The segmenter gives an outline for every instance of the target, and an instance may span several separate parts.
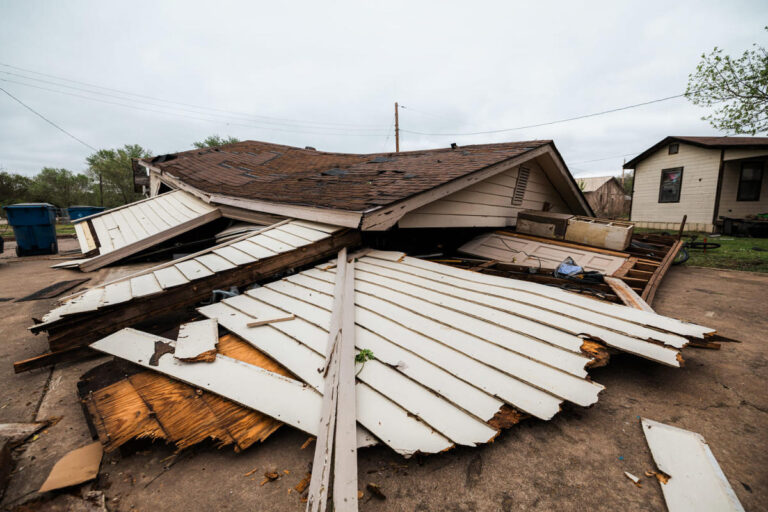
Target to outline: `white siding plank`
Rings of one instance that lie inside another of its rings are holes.
[[[162,268],[153,272],[160,285],[164,289],[170,288],[188,283],[189,281],[181,272],[179,269],[174,266],[170,266],[168,267]]]
[[[190,281],[210,276],[214,273],[197,261],[193,260],[188,260],[176,264],[175,266]]]
[[[131,293],[134,298],[137,298],[162,292],[163,289],[160,285],[155,277],[154,273],[150,273],[135,277],[130,280],[131,288]]]

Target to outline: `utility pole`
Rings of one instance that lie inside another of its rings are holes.
[[[396,148],[396,152],[399,152],[399,109],[398,104],[399,103],[395,102],[395,132]]]

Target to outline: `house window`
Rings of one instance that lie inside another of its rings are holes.
[[[737,196],[737,201],[758,201],[760,197],[760,191],[762,183],[763,171],[763,162],[743,162],[740,173]]]
[[[679,151],[679,144],[677,143],[672,143],[674,144],[670,144],[668,148],[668,154],[672,155],[673,154],[677,154]]]
[[[661,173],[661,179],[659,195],[659,203],[672,203],[679,202],[683,170],[682,166],[677,168],[663,169]]]

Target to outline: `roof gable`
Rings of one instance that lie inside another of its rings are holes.
[[[670,143],[677,142],[688,144],[704,148],[715,149],[742,148],[740,149],[768,149],[768,137],[720,137],[686,136],[667,136],[659,142],[644,151],[634,158],[624,164],[623,168],[628,169],[634,169],[637,164],[662,147]]]
[[[248,141],[212,148],[165,155],[141,162],[174,186],[208,197],[210,201],[267,212],[354,227],[369,213],[386,214],[386,222],[376,222],[375,226],[390,226],[390,218],[398,218],[415,206],[402,204],[428,195],[434,200],[449,189],[461,189],[482,173],[501,172],[503,166],[516,165],[522,161],[548,153],[565,179],[564,191],[584,213],[590,213],[589,207],[552,142],[548,140],[539,140],[395,153],[359,154],[331,153],[254,141]],[[328,212],[332,217],[317,215],[320,211]],[[388,212],[397,204],[395,216]]]

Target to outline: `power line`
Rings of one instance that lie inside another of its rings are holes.
[[[74,80],[50,74],[43,73],[15,66],[0,62],[0,66],[9,68],[66,82],[82,85],[93,88],[116,92],[123,95],[147,99],[154,101],[222,113],[254,119],[289,122],[288,123],[303,125],[313,125],[317,128],[325,126],[335,126],[351,128],[377,128],[372,125],[360,125],[351,123],[323,122],[299,120],[278,117],[258,115],[220,109],[187,103],[179,102],[102,86],[82,81]],[[16,76],[21,76],[26,79],[50,83],[46,81],[34,78],[16,74]],[[105,94],[95,91],[86,91],[95,94]],[[54,84],[63,87],[72,87],[62,84]],[[5,71],[2,73],[11,74],[15,74]],[[134,101],[127,98],[119,98]]]
[[[323,132],[300,130],[295,130],[235,122],[226,119],[222,120],[183,114],[174,111],[150,109],[127,104],[82,95],[58,90],[3,78],[0,78],[0,81],[11,83],[28,87],[96,102],[118,106],[135,110],[150,112],[208,122],[236,126],[283,132],[304,134],[327,135],[350,136],[363,136],[380,137],[384,131],[380,128],[378,133],[364,133],[354,132],[350,133],[336,132]],[[211,114],[198,113],[202,115],[209,115]],[[331,128],[335,130],[341,130],[338,128]]]
[[[1,91],[30,111],[54,127],[85,146],[93,151],[97,151],[97,149],[82,140],[66,130],[56,124],[14,96],[6,90],[0,87],[0,91]]]
[[[537,124],[501,129],[475,132],[453,133],[429,133],[400,129],[404,132],[414,134],[432,136],[459,136],[482,135],[493,134],[552,125],[576,120],[599,116],[606,114],[630,109],[661,102],[685,96],[685,93],[627,106],[620,107],[595,113],[587,114],[569,118],[553,121]]]
[[[570,162],[574,164],[589,163],[603,161],[612,159],[625,157],[637,155],[640,152],[636,152],[632,153],[600,158],[596,159],[580,161],[572,162]]]

